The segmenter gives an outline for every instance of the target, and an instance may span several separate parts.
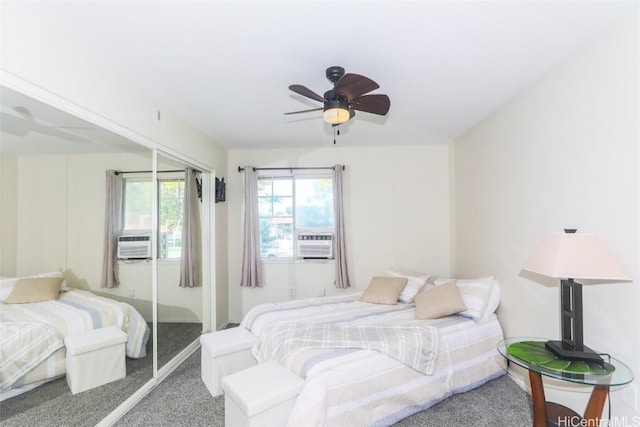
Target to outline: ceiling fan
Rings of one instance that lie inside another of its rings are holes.
[[[288,86],[291,91],[316,101],[323,102],[323,107],[312,109],[285,113],[285,115],[303,113],[323,110],[323,117],[325,121],[333,126],[337,126],[348,121],[355,116],[355,110],[385,116],[390,108],[390,100],[388,96],[383,94],[367,94],[380,87],[377,83],[365,76],[349,73],[345,74],[344,68],[339,66],[331,66],[326,71],[326,78],[334,84],[333,89],[326,91],[322,97],[304,86],[296,84]]]
[[[17,136],[23,137],[32,132],[63,139],[69,141],[82,143],[89,142],[88,139],[63,130],[65,128],[46,125],[37,121],[27,107],[17,106],[12,109],[19,115],[3,112],[0,113],[1,131]],[[76,128],[80,130],[85,128]]]

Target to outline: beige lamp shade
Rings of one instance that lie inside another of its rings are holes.
[[[559,232],[549,234],[536,248],[522,269],[554,278],[590,279],[610,281],[629,281],[631,278],[600,238],[592,233],[566,233]]]

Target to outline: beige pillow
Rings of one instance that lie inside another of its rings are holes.
[[[399,277],[377,276],[372,278],[367,288],[361,297],[360,301],[379,304],[386,304],[393,305],[397,303],[399,297],[407,282],[407,278]]]
[[[27,278],[18,280],[15,285],[12,291],[3,302],[5,304],[39,302],[53,300],[57,299],[63,279],[53,277],[51,278]]]
[[[459,290],[456,284],[456,280],[449,280],[441,285],[428,288],[419,293],[414,299],[416,307],[415,314],[415,319],[434,319],[458,313],[464,311],[466,307]]]

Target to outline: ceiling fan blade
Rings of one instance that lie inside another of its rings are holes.
[[[353,99],[351,103],[353,109],[374,114],[381,115],[386,115],[389,110],[390,106],[390,100],[387,95],[379,94],[373,94],[371,95],[366,95]]]
[[[344,97],[350,101],[376,89],[380,86],[368,77],[356,74],[346,74],[336,83],[335,90],[336,94]]]
[[[46,135],[59,138],[70,142],[87,143],[91,141],[86,138],[63,130],[58,128],[41,125],[37,124],[39,125],[34,126],[33,131]]]
[[[321,107],[319,108],[311,109],[298,111],[283,113],[286,115],[296,114],[303,113],[311,112],[316,111],[320,111],[324,109],[325,108]]]
[[[18,106],[14,107],[14,111],[15,111],[19,114],[26,120],[30,121],[34,121],[34,118],[32,114],[26,107],[22,106]]]
[[[320,102],[324,102],[325,100],[323,97],[317,94],[304,86],[295,84],[289,86],[289,89],[294,92],[298,94],[306,97]]]

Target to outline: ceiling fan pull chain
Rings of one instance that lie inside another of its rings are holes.
[[[334,138],[333,143],[335,146],[336,142],[336,127],[333,128],[334,132]]]

